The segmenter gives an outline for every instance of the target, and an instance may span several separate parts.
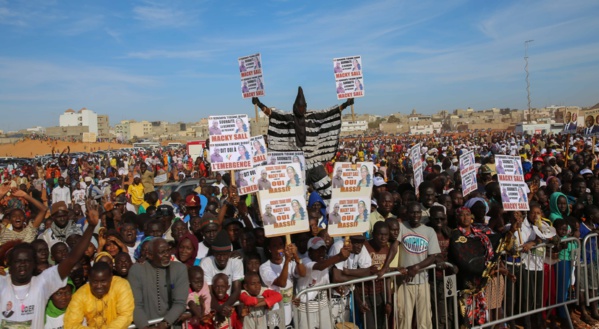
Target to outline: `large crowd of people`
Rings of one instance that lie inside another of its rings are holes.
[[[11,165],[2,170],[0,190],[1,223],[0,228],[0,327],[5,328],[126,328],[133,323],[138,328],[334,328],[338,322],[352,323],[358,328],[443,328],[457,319],[462,327],[475,326],[585,295],[573,290],[575,286],[598,294],[597,244],[591,245],[584,260],[594,276],[575,284],[580,274],[574,272],[582,239],[599,230],[599,175],[596,158],[599,148],[587,137],[556,134],[530,136],[504,132],[420,137],[383,135],[342,139],[335,157],[322,164],[334,183],[334,162],[374,162],[370,229],[362,235],[331,238],[327,232],[329,220],[334,221],[336,212],[312,185],[305,190],[310,231],[292,235],[289,242],[283,236],[265,237],[256,194],[239,196],[228,172],[211,172],[207,153],[193,160],[183,148],[72,156],[67,148],[47,163]],[[528,188],[529,211],[508,211],[503,208],[494,157],[500,154],[520,156]],[[519,319],[526,328],[558,326],[574,312],[580,313],[578,326],[599,324],[599,311],[596,302],[587,307],[583,299],[578,307],[558,307],[555,311],[527,314]],[[463,196],[458,156],[471,149],[475,153],[478,190]],[[198,187],[187,194],[162,195],[154,180],[164,174],[168,183],[198,178]],[[457,315],[445,304],[442,276],[456,274],[460,307]],[[306,289],[373,276],[381,277],[387,273],[396,273],[394,280],[373,279],[352,290],[350,286],[300,293]],[[413,167],[407,153],[415,144],[421,147],[424,181],[415,188]],[[515,327],[512,319],[498,323],[496,328]]]

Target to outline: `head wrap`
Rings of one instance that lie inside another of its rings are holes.
[[[232,251],[232,244],[229,237],[228,233],[224,230],[221,230],[217,235],[214,242],[212,244],[210,248],[212,252],[217,252]]]
[[[46,315],[45,319],[46,318],[50,317],[51,318],[57,318],[62,315],[66,313],[66,309],[62,310],[56,307],[52,301],[52,299],[50,298],[47,305],[45,313]],[[72,290],[73,295],[74,294],[76,289],[75,285],[72,280],[69,278],[67,280],[67,285],[71,286]]]
[[[480,197],[477,197],[470,199],[465,203],[465,207],[466,207],[469,209],[471,209],[474,205],[477,202],[481,202],[484,204],[485,208],[485,216],[489,211],[489,207],[485,199],[484,199]]]
[[[143,245],[147,242],[152,240],[153,238],[153,236],[147,236],[149,237],[145,237],[139,244],[134,253],[134,257],[137,262],[141,257],[142,256],[141,253]]]
[[[197,256],[198,251],[199,243],[197,239],[193,233],[187,232],[180,238],[175,251],[175,255],[180,261],[179,254],[179,248],[182,242],[187,239],[191,241],[193,250],[192,253],[191,257],[184,263],[189,267],[193,266]]]

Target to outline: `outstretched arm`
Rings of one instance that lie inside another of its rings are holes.
[[[354,103],[354,98],[348,98],[346,102],[342,103],[339,107],[340,111],[342,111],[349,106],[353,105]]]
[[[253,104],[259,107],[263,112],[265,114],[268,116],[270,116],[271,112],[272,112],[270,108],[267,107],[267,106],[260,102],[259,98],[255,97],[253,97],[252,100],[252,104]]]

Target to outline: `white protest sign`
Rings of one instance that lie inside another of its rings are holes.
[[[256,192],[258,191],[258,181],[260,177],[259,171],[255,168],[245,170],[235,171],[235,182],[237,186],[238,195],[244,195]]]
[[[226,116],[210,116],[208,120],[209,127],[210,141],[209,155],[211,166],[213,170],[229,170],[248,169],[253,167],[253,158],[250,152],[251,148],[249,132],[249,125],[247,115],[228,115]]]
[[[527,194],[529,189],[524,179],[520,157],[516,156],[496,155],[495,160],[497,174],[500,187],[502,202],[505,211],[529,211],[529,202]]]
[[[264,165],[267,164],[267,150],[263,136],[255,136],[251,138],[252,150],[254,166]]]
[[[333,68],[335,76],[337,98],[341,100],[342,99],[362,97],[364,96],[364,85],[362,71],[362,63],[361,56],[352,56],[348,57],[338,58],[333,59]]]
[[[300,169],[302,177],[305,181],[305,167],[306,169],[304,153],[301,151],[279,152],[271,152],[269,151],[267,155],[267,161],[268,165],[283,164],[297,163],[300,165]]]
[[[473,150],[462,154],[459,160],[460,172],[462,180],[462,192],[463,196],[467,196],[468,194],[474,191],[478,188],[477,183],[476,175],[475,158]]]
[[[261,177],[258,181],[258,194],[261,214],[266,236],[270,237],[309,231],[309,225],[305,198],[304,187],[305,183],[300,173],[300,167],[298,163],[291,163],[289,164],[260,166],[254,169],[260,173]]]
[[[328,232],[330,236],[343,236],[360,235],[369,230],[370,226],[369,219],[369,215],[371,211],[371,202],[370,197],[372,192],[373,182],[373,162],[361,162],[357,164],[337,162],[334,168],[334,175],[332,181],[333,187],[332,196],[328,210]]]
[[[264,82],[262,74],[262,62],[260,53],[239,58],[238,62],[241,80],[241,89],[243,98],[249,98],[263,96],[265,95],[264,90]]]
[[[410,159],[412,163],[413,171],[413,177],[414,175],[413,182],[414,186],[417,197],[419,196],[419,192],[418,187],[423,181],[423,164],[421,154],[421,145],[422,144],[418,143],[411,148],[409,152]]]

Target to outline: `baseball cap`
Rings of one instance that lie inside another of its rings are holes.
[[[544,164],[544,159],[541,157],[535,157],[533,160],[533,162],[543,162]]]
[[[200,198],[196,195],[191,194],[193,195],[187,195],[185,202],[185,206],[188,207],[200,207]]]
[[[382,177],[378,177],[378,176],[373,178],[373,182],[374,186],[378,187],[380,186],[387,185],[387,184]]]
[[[586,168],[580,171],[581,176],[582,175],[589,174],[593,175],[593,173],[590,169]]]
[[[238,220],[234,218],[225,218],[223,222],[223,228],[225,228],[229,226],[229,225],[236,224],[240,226],[241,227],[243,227],[243,224]]]
[[[325,240],[319,237],[312,237],[308,242],[308,248],[311,249],[318,249],[322,247],[326,246]]]
[[[162,204],[157,207],[157,209],[156,214],[162,216],[170,216],[174,215],[174,209],[172,206],[164,204]]]
[[[127,192],[123,189],[117,189],[115,192],[115,196],[117,197],[121,195],[121,194],[125,194]]]
[[[353,242],[364,242],[366,239],[364,235],[353,235],[355,236],[350,236],[350,240]]]
[[[92,182],[92,178],[88,176],[86,177],[85,177],[84,181],[87,182]]]
[[[51,207],[51,215],[54,215],[61,211],[69,212],[66,204],[64,201],[59,201],[54,203],[53,203]]]

